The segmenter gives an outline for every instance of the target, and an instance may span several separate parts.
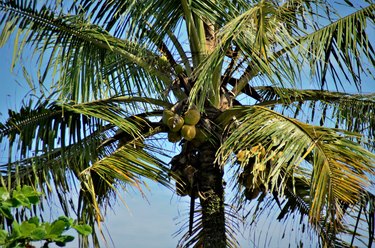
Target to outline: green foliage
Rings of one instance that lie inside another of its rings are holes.
[[[375,0],[308,1],[302,0],[271,1],[259,0],[147,0],[143,1],[81,0],[72,1],[2,0],[0,6],[0,46],[14,42],[12,67],[18,67],[22,57],[34,54],[38,57],[37,69],[38,85],[31,85],[42,92],[40,102],[27,104],[18,111],[9,109],[9,119],[0,125],[0,143],[5,145],[11,155],[0,168],[6,181],[27,184],[56,193],[66,216],[70,207],[77,209],[77,215],[87,224],[100,226],[103,210],[108,206],[119,187],[142,189],[148,180],[170,187],[168,162],[175,166],[170,170],[179,172],[192,189],[188,195],[197,197],[203,203],[211,187],[213,193],[210,204],[200,204],[204,210],[196,211],[193,198],[190,215],[199,217],[189,223],[190,232],[183,236],[181,247],[196,246],[237,247],[232,219],[250,220],[236,211],[222,213],[221,220],[213,220],[213,224],[226,222],[225,232],[217,234],[204,220],[204,215],[223,206],[223,167],[230,167],[228,178],[233,182],[240,208],[247,209],[246,204],[258,197],[254,213],[244,216],[257,216],[276,201],[280,212],[278,219],[296,220],[306,218],[306,223],[295,223],[315,233],[323,246],[356,246],[355,242],[371,245],[374,240],[375,197],[372,193],[375,174],[375,94],[363,94],[374,80],[375,54],[373,34],[375,15]],[[51,223],[42,223],[32,218],[22,223],[13,222],[11,233],[1,232],[1,238],[47,239],[58,244],[66,243],[71,239],[63,234],[68,227],[89,235],[89,226],[79,226],[65,216]],[[168,137],[170,142],[176,142],[173,147],[166,145],[168,128],[162,122],[163,109],[171,109],[180,117],[194,104],[201,115],[197,126],[197,137],[192,140]],[[30,207],[37,202],[32,193],[17,189],[10,194],[5,190],[0,191],[3,200],[0,210],[2,216],[12,219],[11,209],[15,207]],[[72,200],[76,196],[66,191],[76,186],[79,201]],[[210,242],[209,236],[223,239],[217,244]],[[170,159],[171,150],[181,153]],[[46,97],[46,88],[55,93]],[[200,141],[200,132],[208,135]],[[250,189],[257,189],[257,194],[250,194]],[[239,156],[241,150],[249,152]],[[98,239],[93,232],[93,242]]]
[[[87,225],[82,225],[77,223],[71,218],[64,216],[59,217],[58,219],[52,222],[41,222],[38,217],[34,216],[20,223],[14,220],[11,210],[14,208],[22,207],[31,208],[32,205],[38,204],[41,193],[37,192],[30,186],[24,186],[22,187],[18,187],[10,193],[5,187],[0,187],[0,211],[3,216],[12,221],[11,229],[10,233],[5,230],[0,230],[0,246],[5,248],[20,247],[27,247],[32,241],[46,241],[45,246],[48,246],[49,243],[54,243],[58,246],[65,246],[67,242],[73,241],[74,237],[70,235],[64,235],[65,232],[72,228],[76,230],[81,235],[86,236],[92,234],[92,228]]]
[[[22,188],[18,186],[15,190],[10,193],[5,187],[0,187],[0,213],[5,217],[9,219],[13,219],[11,212],[12,207],[13,208],[24,207],[31,208],[31,205],[36,205],[39,201],[39,196],[42,195],[31,188],[33,187],[27,186],[23,186]]]

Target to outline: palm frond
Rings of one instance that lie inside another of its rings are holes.
[[[360,133],[365,137],[364,143],[370,149],[374,149],[375,133],[374,127],[375,127],[375,94],[355,94],[318,90],[314,90],[294,89],[286,88],[274,90],[273,87],[255,87],[262,97],[264,101],[258,105],[272,107],[281,106],[283,112],[288,112],[290,116],[309,122],[318,123],[322,126],[328,126],[345,129],[346,131]]]
[[[14,187],[20,184],[31,185],[40,189],[51,198],[57,197],[65,214],[69,215],[72,210],[77,214],[80,220],[92,224],[100,224],[104,217],[101,210],[107,208],[116,195],[118,187],[134,187],[142,192],[142,188],[146,185],[145,179],[155,181],[169,188],[169,179],[167,173],[167,165],[160,159],[154,155],[155,149],[145,139],[162,131],[157,125],[151,127],[148,120],[141,115],[136,116],[123,111],[116,103],[120,102],[129,106],[135,101],[144,102],[169,106],[169,103],[151,99],[141,98],[120,97],[94,104],[60,105],[41,100],[33,107],[31,100],[29,106],[23,107],[19,113],[13,112],[7,122],[1,125],[1,139],[9,138],[9,147],[16,146],[13,142],[20,144],[21,153],[15,156],[15,161],[0,165],[2,181],[10,187]],[[124,134],[115,143],[105,143],[117,128]],[[80,189],[78,203],[74,198],[74,193],[74,189]],[[99,119],[95,117],[101,112],[108,112]],[[162,111],[157,111],[157,116],[161,116]],[[156,151],[162,153],[162,148]],[[95,233],[92,240],[96,240]]]
[[[213,106],[218,107],[220,100],[220,94],[221,78],[216,76],[222,69],[222,68],[226,54],[222,52],[228,50],[232,40],[236,33],[237,28],[241,22],[245,22],[249,14],[248,12],[252,13],[255,11],[251,10],[237,17],[224,27],[222,29],[228,32],[227,33],[220,35],[220,32],[218,35],[220,42],[216,47],[211,54],[210,54],[200,63],[198,68],[195,69],[194,77],[196,80],[190,94],[190,101],[195,103],[198,107],[202,107],[204,104],[204,99],[200,96],[208,96],[208,101],[210,101]]]
[[[368,70],[375,66],[375,52],[372,41],[365,29],[371,28],[371,22],[374,18],[375,10],[375,4],[369,2],[367,6],[362,8],[347,16],[338,19],[324,27],[318,28],[313,32],[300,38],[301,47],[299,49],[300,55],[308,61],[311,68],[312,68],[311,75],[316,77],[321,88],[328,87],[327,75],[329,71],[336,87],[343,86],[339,78],[345,78],[348,82],[352,81],[357,88],[361,88],[361,75],[366,74]]]
[[[374,237],[373,220],[372,216],[374,211],[373,207],[374,195],[367,192],[357,205],[350,206],[346,205],[342,206],[344,210],[343,214],[346,221],[335,230],[325,227],[325,219],[321,219],[317,225],[313,226],[308,222],[308,215],[311,204],[310,193],[310,188],[306,180],[302,178],[294,178],[294,183],[292,180],[288,182],[289,185],[283,197],[276,196],[278,192],[274,192],[273,196],[264,194],[258,197],[256,202],[251,201],[249,205],[254,206],[249,210],[245,210],[244,214],[245,218],[249,219],[249,231],[256,229],[256,225],[257,219],[261,218],[267,223],[274,224],[276,220],[285,228],[283,238],[289,228],[296,228],[298,240],[289,240],[290,244],[295,243],[308,244],[320,242],[311,237],[316,235],[321,238],[322,245],[329,244],[335,247],[349,247],[354,245],[365,246],[371,246]],[[245,203],[241,200],[241,207]]]
[[[220,85],[213,76],[217,74],[216,70],[222,70],[217,66],[223,64],[228,66],[229,71],[224,75],[226,79],[230,79],[236,75],[240,75],[236,82],[231,90],[237,96],[245,86],[248,85],[249,81],[257,76],[264,78],[263,82],[269,82],[283,85],[287,82],[296,82],[295,78],[299,75],[299,67],[291,67],[289,60],[293,60],[297,61],[298,59],[288,54],[288,48],[290,44],[284,36],[291,36],[291,34],[284,33],[279,30],[283,25],[290,26],[296,26],[294,19],[289,20],[290,23],[284,23],[288,21],[287,15],[291,12],[287,10],[281,11],[282,8],[269,1],[263,2],[248,4],[240,9],[244,12],[233,15],[227,15],[229,19],[224,26],[220,27],[217,34],[218,42],[213,52],[207,56],[207,57],[196,70],[195,76],[196,80],[190,96],[191,100],[196,102],[198,106],[202,106],[201,95],[207,95],[212,98],[211,102],[215,105],[218,102],[217,95],[220,95],[220,87],[228,83],[225,79]],[[281,47],[281,51],[275,49]],[[236,47],[235,52],[232,47]],[[228,57],[231,59],[228,63]]]
[[[145,81],[150,79],[154,88],[161,92],[171,84],[170,72],[164,61],[160,58],[160,54],[156,54],[146,49],[141,45],[132,41],[119,39],[112,36],[98,25],[91,24],[83,15],[73,15],[55,14],[44,6],[38,9],[36,5],[24,6],[21,2],[7,1],[1,3],[0,9],[4,16],[2,23],[6,22],[2,30],[1,45],[9,38],[11,33],[17,32],[17,39],[23,36],[20,46],[16,43],[15,50],[19,49],[18,55],[24,49],[27,44],[31,44],[41,54],[50,54],[47,64],[44,70],[45,72],[41,79],[43,81],[51,70],[60,73],[60,78],[58,88],[63,88],[62,95],[78,101],[87,100],[104,92],[100,91],[109,86],[107,82],[116,78],[117,74],[109,73],[116,67],[121,67],[124,72],[130,70],[138,73],[132,73],[132,78],[125,78],[128,82],[117,88],[127,90],[121,93],[132,92],[132,87],[138,89],[152,89]],[[40,56],[40,66],[43,60]],[[117,83],[123,82],[116,79]],[[90,91],[95,93],[91,96]]]
[[[134,187],[142,192],[142,187],[145,183],[143,178],[145,178],[158,182],[163,185],[169,186],[169,180],[167,174],[167,165],[161,160],[149,155],[146,151],[147,146],[143,145],[141,137],[140,139],[129,142],[107,156],[94,162],[91,166],[84,170],[80,174],[80,180],[83,184],[82,188],[87,191],[86,196],[95,209],[98,222],[102,221],[102,218],[99,204],[103,201],[101,198],[108,198],[109,196],[107,192],[102,192],[97,182],[102,182],[102,187],[106,185],[114,188],[114,179],[119,180],[118,182],[126,186]],[[98,176],[95,178],[93,177],[93,173]],[[147,138],[147,133],[143,135]]]
[[[87,103],[80,104],[64,105],[64,108],[74,112],[80,113],[80,114],[92,117],[99,118],[112,124],[116,126],[124,131],[129,134],[132,134],[134,137],[139,135],[139,129],[144,126],[151,126],[150,122],[145,118],[139,116],[130,117],[136,114],[131,110],[132,106],[135,109],[140,106],[133,102],[136,100],[151,103],[157,103],[162,104],[166,106],[172,106],[167,102],[157,100],[149,99],[145,98],[119,97],[114,98],[99,100]],[[159,111],[158,115],[160,116],[161,112]],[[125,106],[121,105],[125,103]],[[150,118],[152,115],[150,113]],[[147,110],[146,113],[147,116]]]
[[[66,163],[64,167],[75,168],[76,175],[92,164],[97,159],[105,156],[104,152],[99,152],[98,148],[105,148],[109,151],[103,143],[104,140],[108,138],[106,133],[115,127],[119,128],[127,134],[129,140],[139,137],[144,137],[144,132],[148,132],[149,128],[155,131],[153,124],[142,116],[134,116],[132,112],[126,112],[116,103],[120,102],[129,106],[135,101],[162,104],[170,107],[169,103],[151,99],[143,98],[119,97],[89,104],[65,105],[62,106],[55,103],[41,100],[35,105],[30,101],[28,105],[21,108],[20,112],[10,112],[10,116],[5,124],[1,124],[0,133],[0,139],[8,138],[9,148],[13,147],[15,142],[18,143],[19,154],[14,154],[16,158],[25,159],[14,163],[19,167],[31,168],[32,163],[40,162],[38,166],[43,167],[43,163],[48,166],[49,161],[56,163],[55,159],[62,159],[62,163]],[[81,145],[86,142],[91,142],[90,145],[94,149],[88,149]],[[155,116],[161,116],[162,111],[157,111]],[[99,113],[107,113],[99,117]],[[6,168],[6,164],[2,167]]]
[[[40,189],[48,196],[52,196],[53,192],[64,192],[66,195],[60,199],[60,203],[65,214],[68,214],[70,207],[67,201],[61,199],[74,196],[67,193],[76,187],[77,177],[81,171],[89,166],[99,157],[103,156],[103,151],[98,151],[95,147],[99,146],[102,139],[100,132],[96,132],[90,136],[75,142],[74,144],[68,145],[63,148],[57,148],[49,150],[46,154],[29,155],[28,158],[16,160],[15,162],[10,162],[0,165],[0,169],[2,173],[2,177],[9,180],[8,187],[15,187],[20,184],[29,185]]]
[[[86,135],[82,130],[90,130],[93,126],[101,124],[96,120],[91,120],[84,116],[65,110],[54,102],[44,101],[41,98],[35,105],[31,100],[22,107],[18,112],[14,111],[9,111],[9,118],[4,124],[0,124],[0,140],[8,138],[10,148],[16,143],[20,153],[17,157],[22,158],[29,157],[31,152],[36,155],[42,152],[55,150],[55,147],[68,145],[80,140]]]
[[[165,55],[169,62],[171,68],[173,68],[182,61],[189,76],[191,72],[188,57],[181,44],[176,37],[175,31],[180,33],[184,32],[181,27],[183,23],[181,3],[176,1],[152,0],[136,4],[132,1],[124,1],[117,3],[110,1],[103,1],[96,3],[84,0],[73,3],[74,7],[78,9],[78,13],[85,13],[90,12],[93,22],[99,25],[103,25],[105,30],[113,33],[117,37],[122,39],[125,35],[125,39],[135,41],[142,44],[150,50],[157,54]],[[178,87],[172,89],[178,92]],[[181,90],[176,94],[181,96]],[[107,14],[112,12],[112,16]],[[180,78],[180,82],[185,81]]]
[[[234,108],[231,114],[236,116],[236,120],[225,118],[225,111],[221,117],[231,127],[229,136],[224,142],[218,152],[218,160],[224,164],[233,154],[241,150],[246,150],[250,151],[243,163],[244,167],[253,155],[251,150],[258,146],[264,147],[264,151],[259,155],[257,164],[253,165],[252,169],[254,177],[263,184],[266,189],[277,190],[279,194],[284,195],[286,183],[289,177],[303,169],[308,169],[311,179],[311,204],[309,212],[309,220],[315,226],[323,217],[326,221],[325,228],[337,228],[332,223],[341,222],[343,210],[342,204],[355,205],[365,193],[375,172],[374,167],[375,156],[351,140],[354,134],[342,130],[326,128],[305,124],[262,107],[255,106],[251,107]],[[262,169],[260,165],[266,165],[266,170]]]
[[[146,30],[148,25],[151,25],[153,30],[161,36],[158,37],[163,37],[166,35],[166,31],[168,30],[173,32],[176,27],[182,18],[182,10],[180,1],[150,0],[141,2],[125,1],[118,3],[111,1],[105,1],[95,2],[84,0],[73,2],[72,8],[76,8],[83,13],[90,13],[94,22],[97,23],[104,23],[106,31],[114,31],[115,36],[119,37],[123,36],[125,32],[128,37],[141,38]]]
[[[8,138],[8,148],[11,154],[8,163],[0,165],[2,178],[7,178],[6,182],[9,187],[14,187],[20,184],[32,185],[39,188],[48,195],[55,190],[55,192],[68,192],[75,187],[74,185],[80,172],[91,165],[99,157],[104,155],[103,150],[98,150],[97,148],[105,137],[105,133],[108,127],[104,127],[102,122],[97,119],[78,114],[63,108],[54,102],[44,101],[41,98],[38,103],[34,105],[31,101],[18,112],[10,111],[10,116],[6,123],[1,125],[0,137],[4,140]],[[70,208],[67,200],[62,200],[66,197],[59,197],[61,206],[65,214],[68,214]]]
[[[274,197],[269,194],[261,194],[258,198],[250,202],[242,203],[242,207],[244,210],[243,217],[246,221],[244,235],[253,245],[259,247],[264,246],[264,244],[278,246],[296,246],[297,243],[299,247],[307,245],[318,246],[322,246],[319,240],[319,237],[324,237],[325,233],[320,232],[310,225],[306,216],[300,214],[297,209],[293,209],[289,209],[290,212],[286,215],[284,219],[278,219],[278,216],[285,203],[284,201],[280,206],[276,201]],[[285,199],[286,203],[289,199]],[[291,234],[290,230],[294,230]]]
[[[13,154],[16,160],[21,160],[24,165],[33,164],[33,157],[42,162],[55,159],[59,157],[64,161],[64,157],[71,159],[76,158],[77,164],[74,165],[77,170],[76,174],[94,162],[96,157],[102,157],[106,154],[100,154],[99,149],[105,148],[113,142],[102,142],[108,140],[108,136],[112,130],[122,131],[114,136],[115,140],[124,139],[126,133],[126,139],[131,140],[138,137],[142,137],[151,130],[161,132],[157,127],[162,125],[151,121],[146,118],[160,118],[162,114],[161,110],[152,110],[159,107],[154,106],[172,107],[170,103],[155,99],[138,97],[124,97],[113,98],[82,104],[67,104],[63,105],[41,99],[35,104],[31,100],[21,108],[19,112],[10,111],[8,120],[4,124],[0,124],[0,138],[2,142],[7,137],[10,151],[14,147],[20,152]],[[83,140],[90,141],[94,150],[81,147],[80,149],[80,144]],[[140,107],[137,103],[145,103],[141,106],[145,111],[148,107],[152,112],[144,112],[140,115],[136,114]],[[88,155],[92,153],[95,155],[89,159],[85,159],[85,154]],[[66,154],[64,152],[78,152],[74,156]],[[83,166],[78,166],[79,161],[86,161]],[[85,149],[88,153],[78,151]],[[68,165],[71,163],[65,161]],[[12,163],[12,159],[8,162]]]
[[[319,15],[311,4],[304,3],[297,4],[292,1],[279,6],[273,5],[271,3],[254,5],[245,12],[230,21],[220,32],[221,42],[220,49],[225,51],[228,47],[228,42],[239,47],[239,54],[245,57],[240,71],[241,75],[232,91],[237,95],[254,77],[262,78],[261,82],[286,87],[286,82],[293,86],[301,82],[302,72],[310,71],[305,64],[307,63],[311,69],[310,74],[316,77],[320,88],[324,88],[327,83],[328,78],[332,78],[333,84],[337,87],[341,86],[342,82],[353,83],[360,89],[361,75],[372,75],[372,66],[374,62],[374,51],[371,40],[368,36],[366,30],[372,25],[371,21],[373,17],[374,5],[370,5],[352,14],[334,21],[330,19],[322,21],[320,23],[331,23],[326,26],[315,26],[313,18],[309,24],[304,16],[306,12],[308,16]],[[320,9],[330,8],[323,3]],[[256,23],[262,25],[263,29],[257,28]],[[362,63],[356,58],[364,58]],[[301,8],[296,12],[292,11],[296,8]],[[265,40],[257,40],[258,36]],[[348,35],[353,32],[353,36]],[[262,31],[263,33],[256,33]]]

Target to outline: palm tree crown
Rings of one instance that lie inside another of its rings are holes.
[[[43,93],[37,102],[30,101],[17,111],[9,110],[9,119],[0,125],[0,141],[7,144],[10,156],[8,162],[0,166],[2,173],[2,183],[11,188],[21,184],[34,185],[48,194],[55,192],[66,215],[73,210],[81,221],[94,225],[103,222],[103,210],[110,203],[119,187],[134,187],[141,190],[146,179],[151,179],[191,199],[189,224],[181,232],[180,247],[236,247],[236,224],[242,219],[251,224],[247,206],[252,205],[251,213],[255,216],[272,207],[280,221],[300,216],[306,218],[308,229],[318,237],[322,246],[351,246],[358,243],[371,246],[374,239],[374,182],[375,94],[362,94],[374,81],[375,52],[371,35],[374,29],[375,4],[371,1],[343,1],[338,7],[331,1],[159,0],[131,1],[47,1],[44,5],[36,1],[0,0],[1,45],[14,40],[14,65],[20,64],[20,56],[30,49],[37,55],[38,85],[32,85]],[[229,173],[229,183],[236,195],[231,203],[225,198],[224,173]],[[78,203],[74,205],[69,193],[74,186],[79,189]],[[165,146],[171,143],[175,153],[171,156]],[[88,240],[83,240],[82,245],[88,245]]]

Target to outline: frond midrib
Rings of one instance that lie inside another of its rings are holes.
[[[274,91],[273,98],[278,97],[278,99],[272,100],[267,100],[255,105],[264,106],[273,106],[278,104],[282,104],[294,102],[317,101],[329,102],[334,103],[339,101],[342,102],[351,102],[355,101],[357,102],[361,102],[362,104],[375,105],[375,93],[367,94],[352,94],[348,93],[336,92],[324,90],[317,90],[311,89],[307,90],[299,89],[284,88],[265,86],[260,86],[256,87],[253,87],[257,90],[267,92]],[[279,92],[285,94],[285,97],[277,94]]]
[[[47,120],[51,118],[60,115],[64,115],[62,114],[67,112],[66,111],[60,110],[52,110],[52,112],[48,112],[37,114],[22,120],[18,122],[19,121],[8,123],[4,126],[4,127],[0,129],[0,136],[5,136],[14,131],[19,132],[25,127],[34,124],[43,120]],[[50,110],[48,109],[42,109],[45,110]]]

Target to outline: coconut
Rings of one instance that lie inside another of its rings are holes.
[[[166,109],[164,110],[163,111],[162,122],[167,125],[167,123],[168,119],[174,116],[175,114],[172,110]]]
[[[196,130],[195,126],[191,125],[183,125],[181,129],[181,133],[182,137],[189,141],[190,141],[195,138],[196,134]]]
[[[169,118],[167,122],[168,127],[169,127],[172,132],[178,132],[184,124],[184,119],[180,116],[176,114],[174,116]]]
[[[195,109],[190,109],[184,113],[184,120],[186,124],[191,125],[196,125],[199,121],[201,116],[199,111]]]

